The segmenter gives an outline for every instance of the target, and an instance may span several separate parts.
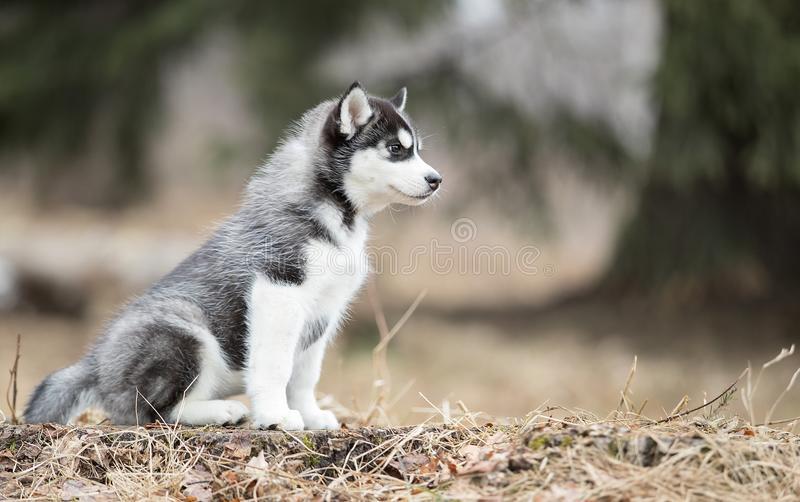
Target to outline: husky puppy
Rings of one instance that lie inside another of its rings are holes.
[[[115,424],[143,423],[159,419],[197,425],[238,423],[249,414],[255,428],[275,426],[288,430],[339,428],[335,415],[319,408],[314,395],[326,346],[337,330],[351,300],[363,283],[369,267],[365,251],[369,217],[392,203],[422,205],[440,187],[442,177],[419,157],[419,137],[405,112],[406,88],[389,100],[369,96],[357,81],[337,100],[324,102],[304,114],[273,154],[249,181],[239,210],[224,222],[204,245],[141,296],[126,306],[110,323],[82,360],[47,377],[35,390],[25,412],[26,422],[67,422],[88,406],[101,407]],[[249,397],[252,409],[237,401],[224,399],[244,391]]]

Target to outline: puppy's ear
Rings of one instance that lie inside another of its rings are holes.
[[[339,132],[349,139],[354,136],[358,128],[366,124],[371,117],[373,112],[369,104],[369,100],[365,91],[361,86],[359,82],[356,81],[349,87],[340,100],[338,104],[338,112]]]
[[[402,112],[405,108],[407,96],[407,91],[406,87],[402,87],[395,96],[390,99],[390,102],[394,105],[397,110]]]

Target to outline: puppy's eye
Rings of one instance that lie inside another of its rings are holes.
[[[398,144],[391,144],[387,146],[388,151],[393,155],[396,155],[401,153],[402,149],[402,147]]]

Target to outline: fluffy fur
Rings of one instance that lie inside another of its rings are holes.
[[[28,422],[67,422],[86,406],[99,406],[118,424],[143,423],[159,419],[199,425],[237,423],[249,413],[255,427],[279,426],[290,430],[339,427],[334,415],[318,407],[314,394],[326,345],[337,331],[348,306],[369,272],[364,250],[370,215],[392,203],[421,204],[437,190],[442,178],[420,158],[417,134],[405,113],[406,89],[390,100],[370,96],[355,82],[340,99],[324,102],[306,113],[248,184],[240,209],[219,227],[212,237],[175,269],[123,309],[78,363],[49,375],[35,390],[24,415]],[[252,413],[243,404],[225,398],[244,391],[250,397]]]

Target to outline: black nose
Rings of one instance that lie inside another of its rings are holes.
[[[434,191],[438,189],[442,181],[442,177],[437,174],[426,175],[425,178],[426,182],[428,183],[431,190]]]

